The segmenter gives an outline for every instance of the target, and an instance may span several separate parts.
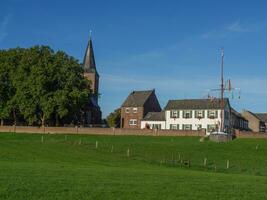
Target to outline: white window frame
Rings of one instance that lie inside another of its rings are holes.
[[[137,124],[137,119],[130,119],[129,121],[129,125],[132,126],[136,126]]]
[[[170,124],[170,130],[179,130],[179,124]]]
[[[183,130],[192,130],[192,125],[190,124],[183,124]]]
[[[190,110],[184,110],[183,112],[183,116],[185,119],[189,119],[192,118],[192,111]],[[189,115],[187,118],[187,113]]]
[[[208,113],[208,117],[214,119],[218,117],[217,115],[216,117],[216,111],[218,110],[209,110]]]
[[[170,113],[170,117],[173,118],[179,118],[179,110],[171,110]]]
[[[203,110],[196,110],[195,114],[196,114],[195,118],[204,118],[205,114],[205,111]]]
[[[215,124],[208,124],[207,127],[207,131],[209,132],[216,131],[217,127],[217,125]]]
[[[197,130],[201,130],[202,128],[202,124],[196,124]]]
[[[136,107],[133,108],[133,113],[137,113],[138,112],[138,108]]]

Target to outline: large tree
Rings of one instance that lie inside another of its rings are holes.
[[[50,48],[46,46],[37,46],[27,49],[16,49],[17,54],[12,50],[0,52],[0,80],[6,82],[4,77],[10,77],[11,86],[5,86],[9,89],[4,88],[0,88],[0,95],[4,96],[8,96],[7,100],[0,101],[0,118],[4,118],[12,114],[14,122],[16,122],[16,117],[19,113],[31,126],[33,124],[44,125],[48,123],[53,123],[57,125],[61,122],[72,123],[76,123],[80,120],[83,109],[86,105],[90,96],[89,83],[83,76],[83,69],[77,60],[61,51],[55,52]],[[18,58],[14,65],[14,57]],[[4,69],[9,67],[10,71]],[[9,52],[13,52],[14,56]],[[6,92],[10,90],[13,92]]]
[[[121,110],[122,109],[119,109],[121,108],[117,109],[109,114],[106,119],[107,123],[109,127],[116,127],[114,128],[120,127]]]

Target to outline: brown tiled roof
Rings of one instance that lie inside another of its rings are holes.
[[[233,108],[231,106],[231,113],[238,117],[244,119],[242,120],[248,121],[240,114],[242,113],[240,113]]]
[[[262,120],[259,116],[252,112],[247,110],[244,111],[250,114],[260,121],[262,121]]]
[[[261,119],[261,121],[262,121],[266,123],[267,123],[267,113],[253,113],[257,116],[259,116],[257,117]]]
[[[122,105],[122,107],[142,107],[145,103],[149,97],[154,91],[155,90],[149,90],[147,91],[135,91],[131,92],[127,98]]]
[[[233,108],[231,106],[231,113],[239,117],[242,117],[242,115],[237,111]]]
[[[147,114],[142,121],[165,121],[165,111],[160,111],[162,112],[148,112]]]
[[[169,100],[166,107],[165,106],[165,110],[180,109],[219,109],[221,108],[220,99],[212,99],[214,100],[208,99],[186,99],[182,100]],[[225,98],[224,101],[224,105],[230,104],[228,98]]]

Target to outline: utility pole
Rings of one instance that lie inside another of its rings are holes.
[[[222,47],[221,54],[221,113],[220,118],[221,116],[220,130],[221,132],[225,131],[223,130],[224,128],[224,88],[225,90],[224,85],[224,50]]]

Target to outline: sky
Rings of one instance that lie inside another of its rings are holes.
[[[6,49],[18,47],[30,47],[36,45],[47,45],[56,50],[62,50],[82,62],[91,29],[97,67],[100,77],[100,104],[104,117],[115,109],[119,108],[130,92],[134,90],[144,90],[155,89],[160,103],[163,109],[169,99],[207,98],[208,94],[217,97],[219,93],[208,91],[219,87],[220,80],[221,47],[225,52],[225,79],[231,79],[232,87],[241,89],[240,99],[238,90],[224,94],[230,98],[231,105],[238,111],[244,109],[256,112],[267,112],[267,14],[266,10],[267,1],[261,0],[254,1],[228,0],[221,1],[211,0],[131,0],[112,0],[108,1],[100,0],[47,0],[43,1],[29,0],[0,0],[0,49]]]

